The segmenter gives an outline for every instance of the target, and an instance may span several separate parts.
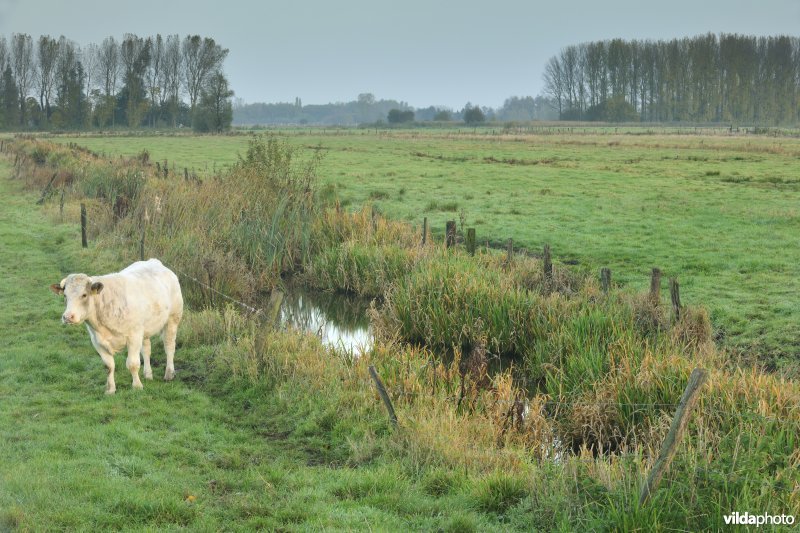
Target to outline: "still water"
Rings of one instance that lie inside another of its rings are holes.
[[[280,321],[284,325],[313,333],[319,336],[324,344],[358,355],[370,349],[373,341],[367,314],[370,300],[340,294],[317,291],[291,286],[284,292],[280,312]]]

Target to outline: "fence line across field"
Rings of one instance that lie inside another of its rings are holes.
[[[446,223],[444,243],[446,248],[455,247],[460,241],[464,244],[469,255],[474,255],[477,247],[476,231],[474,227],[467,228],[463,238],[458,239],[456,221],[449,219]],[[550,245],[545,242],[541,256],[545,290],[549,292],[553,289],[554,276]],[[677,277],[670,277],[669,282],[669,289],[673,319],[679,321],[681,314],[680,288]],[[259,311],[239,300],[218,290],[186,273],[181,273],[184,277],[191,280],[218,295],[252,312]],[[650,297],[657,304],[660,300],[661,278],[661,269],[652,268]],[[81,213],[82,247],[88,247],[86,231],[87,225],[91,225],[101,232],[102,228],[87,219],[88,214],[82,201]],[[141,236],[139,241],[140,259],[144,260],[145,237],[149,219],[146,208],[141,220]],[[509,238],[505,247],[507,254],[506,263],[511,264],[514,256],[520,253],[531,257],[531,252],[523,250],[514,250],[513,239]],[[601,287],[604,293],[609,293],[611,286],[611,270],[604,266],[600,271]],[[42,203],[53,189],[52,185],[56,177],[55,173],[43,190],[37,203]],[[429,228],[427,216],[423,220],[421,245],[426,246]],[[14,165],[18,173],[23,163],[22,158],[17,153]],[[63,221],[64,189],[62,185],[60,208]],[[108,213],[118,220],[123,221],[127,218],[119,215],[112,210]],[[188,169],[184,168],[184,178],[188,180]],[[5,142],[0,147],[5,152]],[[373,219],[376,214],[373,208]],[[490,241],[486,241],[487,249]],[[462,220],[462,234],[464,229]]]
[[[622,402],[579,402],[556,400],[545,400],[541,405],[558,407],[565,406],[600,407],[611,408],[628,407],[636,409],[647,408],[676,408],[679,403],[649,402],[630,403]],[[181,276],[256,315],[263,310],[252,306],[215,288],[171,264],[164,264]],[[86,227],[92,227],[99,235],[106,230],[88,217],[85,204],[81,203],[81,220],[84,239]],[[652,268],[650,292],[651,298],[658,298],[661,284],[661,271],[657,268]],[[673,307],[677,317],[681,306],[676,281],[670,279],[670,285]],[[543,256],[544,260],[543,266],[546,277],[552,277],[552,263],[550,257],[550,247],[545,244]],[[455,221],[448,221],[445,242],[447,248],[455,245]],[[140,242],[140,256],[144,258],[144,242],[148,220],[146,213],[141,219],[142,231]],[[391,389],[385,391],[395,396],[425,396],[425,393]],[[610,270],[604,267],[601,271],[602,288],[606,291],[610,288]],[[112,232],[113,243],[128,244],[128,239]],[[739,417],[743,415],[758,416],[764,420],[773,421],[777,419],[754,413],[738,413]],[[423,222],[422,244],[426,243],[428,226],[426,218]],[[125,221],[127,217],[121,216],[111,210],[106,213],[118,221]],[[511,260],[514,250],[509,239],[507,260]],[[470,244],[474,243],[474,231],[468,231]],[[510,404],[517,404],[520,400],[504,400]],[[459,398],[451,397],[447,401],[460,400]],[[51,189],[51,184],[47,185],[45,192]],[[523,387],[527,386],[527,380],[523,380]]]
[[[655,402],[597,402],[550,400],[545,400],[541,405],[558,408],[563,407],[601,407],[605,408],[628,407],[636,409],[649,408],[676,408],[679,403]],[[189,280],[227,300],[240,306],[253,314],[261,313],[262,308],[256,308],[221,291],[170,264],[163,263],[168,267],[184,278]],[[394,388],[387,388],[386,391],[394,397],[417,397],[434,396],[423,392],[415,392]],[[743,418],[747,416],[767,421],[777,421],[776,417],[770,417],[753,412],[747,413],[736,413],[737,418]],[[93,227],[98,233],[102,233],[104,229],[99,224],[87,219],[87,226]],[[121,235],[113,234],[113,241],[122,244],[128,244],[127,239]],[[498,402],[514,405],[519,400],[498,400]],[[126,219],[110,211],[109,214],[118,220],[122,221]],[[458,397],[452,396],[446,398],[446,401],[458,401]],[[523,387],[527,386],[527,380],[523,380]],[[660,277],[659,271],[654,277]],[[372,383],[366,382],[370,387]]]

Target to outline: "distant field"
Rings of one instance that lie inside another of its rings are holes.
[[[479,241],[513,239],[517,246],[536,249],[549,242],[557,259],[576,262],[594,271],[608,265],[615,281],[641,289],[647,285],[650,268],[657,266],[681,282],[683,303],[707,305],[720,340],[783,366],[796,368],[800,347],[800,139],[743,135],[646,134],[647,130],[576,130],[572,133],[503,135],[468,131],[447,131],[306,130],[279,132],[301,148],[319,148],[326,153],[318,172],[324,185],[329,185],[344,205],[355,207],[368,202],[390,217],[419,223],[427,216],[435,232],[441,233],[448,218],[476,227]],[[57,142],[76,142],[100,153],[132,155],[147,149],[153,161],[167,160],[181,172],[184,166],[204,174],[231,164],[246,150],[248,136],[56,137]]]

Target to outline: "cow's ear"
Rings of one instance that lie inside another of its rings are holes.
[[[94,294],[98,294],[102,291],[104,287],[103,283],[99,282],[95,282],[91,284],[91,293]]]
[[[62,295],[64,292],[64,288],[59,284],[51,284],[50,288],[55,294]]]

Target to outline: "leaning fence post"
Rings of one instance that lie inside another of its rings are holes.
[[[427,217],[424,217],[423,221],[422,238],[422,243],[423,247],[426,243],[428,230],[428,221]]]
[[[456,221],[446,221],[446,248],[453,247],[455,245],[456,233]]]
[[[42,205],[51,189],[53,184],[57,177],[57,173],[54,173],[48,183],[43,190],[40,197],[36,203],[38,205]]]
[[[650,298],[656,306],[660,301],[661,279],[661,272],[659,268],[653,268],[651,276],[650,293]]]
[[[608,268],[601,268],[601,286],[604,293],[608,293],[610,289],[611,281],[611,270]]]
[[[699,397],[700,390],[707,378],[707,371],[700,368],[695,368],[690,375],[687,385],[674,416],[670,429],[663,443],[658,458],[651,471],[641,492],[639,501],[640,505],[644,505],[655,490],[674,457],[681,438],[687,426],[691,412]]]
[[[393,426],[397,427],[398,423],[398,420],[392,404],[387,392],[374,366],[370,364],[369,371],[371,376],[375,384],[379,394],[388,412],[389,418]]]
[[[679,284],[677,278],[670,278],[669,283],[670,294],[671,298],[672,306],[674,317],[676,322],[680,320],[681,307],[679,291]]]
[[[87,216],[85,204],[81,202],[80,206],[81,210],[81,239],[83,248],[87,248],[88,246],[86,230],[87,222]]]

